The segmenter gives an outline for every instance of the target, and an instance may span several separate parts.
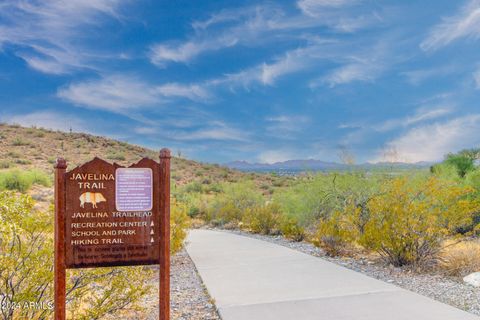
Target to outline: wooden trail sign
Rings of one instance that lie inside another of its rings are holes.
[[[146,265],[160,264],[160,320],[169,320],[170,288],[169,281],[170,263],[170,151],[163,148],[160,152],[160,164],[147,157],[128,167],[123,167],[117,164],[111,164],[98,157],[68,172],[65,160],[58,158],[55,167],[55,316],[55,320],[65,320],[65,306],[66,293],[65,288],[66,268],[83,268],[113,266]]]

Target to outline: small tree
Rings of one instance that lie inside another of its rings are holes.
[[[208,208],[206,216],[207,221],[222,225],[230,222],[236,223],[241,222],[244,212],[248,209],[260,206],[263,204],[264,200],[261,193],[257,189],[253,182],[242,182],[240,183],[233,183],[224,185],[223,192],[217,195]]]
[[[279,206],[275,204],[268,204],[266,205],[253,207],[249,208],[244,212],[242,221],[247,228],[256,233],[270,234],[279,227],[279,223],[281,215]]]
[[[44,307],[53,304],[53,232],[52,213],[37,212],[34,208],[34,201],[27,195],[19,195],[13,192],[7,191],[0,193],[0,305],[8,305],[29,302],[43,303]],[[151,279],[153,270],[140,267],[120,267],[118,268],[103,268],[68,270],[67,275],[67,308],[70,318],[79,319],[98,319],[126,308],[136,308],[142,297],[151,292],[152,286],[147,282]],[[4,319],[45,319],[50,317],[53,310],[49,308],[0,308],[0,316]]]
[[[458,185],[432,177],[418,181],[409,181],[405,178],[398,178],[385,183],[381,194],[373,197],[368,203],[368,207],[370,215],[363,234],[360,235],[358,241],[365,247],[376,251],[384,257],[387,261],[396,266],[412,264],[420,264],[436,257],[446,236],[454,234],[458,228],[471,224],[473,213],[480,209],[480,203],[467,197],[473,193],[473,188]]]
[[[452,165],[456,168],[459,175],[459,176],[463,178],[468,172],[474,170],[475,168],[474,160],[475,159],[470,156],[462,154],[448,154],[444,163]]]

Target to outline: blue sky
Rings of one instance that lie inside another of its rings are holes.
[[[480,1],[384,1],[340,0],[258,1],[183,1],[56,0],[40,1],[0,1],[0,121],[65,130],[83,131],[155,148],[167,146],[191,159],[220,163],[236,160],[268,162],[307,158],[337,161],[340,149],[355,154],[356,161],[434,161],[442,159],[445,153],[480,145],[480,50]]]

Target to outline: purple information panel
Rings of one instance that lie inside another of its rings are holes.
[[[152,170],[149,168],[117,168],[115,181],[116,185],[116,209],[119,211],[150,211],[153,207],[153,179]]]

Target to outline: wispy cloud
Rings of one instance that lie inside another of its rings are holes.
[[[303,31],[309,31],[315,28],[324,27],[341,33],[354,31],[379,22],[379,14],[369,11],[365,14],[360,15],[345,11],[322,11],[321,16],[308,14],[288,13],[282,7],[270,4],[264,4],[247,7],[225,10],[215,13],[206,20],[192,22],[193,33],[187,40],[152,44],[150,51],[150,61],[160,67],[164,67],[170,62],[176,62],[187,63],[204,53],[223,49],[234,46],[262,47],[281,39],[296,39],[301,42],[304,37]],[[299,3],[300,8],[313,8],[314,1],[310,3]],[[330,7],[339,7],[333,2],[347,2],[339,0],[335,1],[323,1],[324,5],[330,2]]]
[[[210,99],[210,95],[206,89],[196,84],[188,85],[184,85],[176,83],[170,83],[158,85],[147,82],[136,76],[118,75],[110,75],[99,79],[76,82],[59,89],[57,93],[58,97],[77,105],[95,109],[101,109],[114,112],[123,113],[130,110],[161,105],[167,102],[167,98],[183,98],[195,101],[206,101]]]
[[[87,122],[73,115],[63,114],[56,111],[36,111],[31,113],[17,114],[13,115],[5,114],[0,116],[0,121],[13,124],[17,124],[28,127],[33,126],[41,127],[55,130],[68,131],[71,129],[80,132],[88,132],[93,133],[90,129],[90,127]]]
[[[177,97],[186,98],[195,101],[205,102],[212,98],[211,93],[205,88],[207,87],[197,84],[189,84],[185,85],[177,83],[168,83],[156,87],[155,91],[161,95],[165,97]]]
[[[373,61],[365,60],[359,60],[356,62],[350,63],[343,66],[334,70],[326,76],[321,78],[320,81],[315,81],[311,83],[311,87],[315,87],[319,85],[319,83],[325,83],[332,87],[343,84],[349,83],[355,81],[360,81],[371,82],[377,77],[379,72],[381,71],[382,67]]]
[[[208,126],[199,129],[186,132],[185,131],[181,132],[177,131],[170,138],[181,141],[192,141],[213,140],[224,141],[245,142],[249,141],[249,135],[245,131],[233,128],[224,123],[220,121],[207,122]]]
[[[96,109],[101,109],[116,112],[122,112],[131,109],[135,109],[144,106],[150,106],[160,101],[155,87],[141,80],[134,77],[118,76],[109,76],[104,78],[99,79],[73,83],[61,89],[57,92],[57,96],[63,99],[78,105]]]
[[[310,87],[315,88],[326,84],[330,87],[334,87],[338,85],[346,84],[357,81],[366,82],[372,82],[380,76],[393,62],[394,57],[390,53],[389,43],[386,40],[378,43],[367,50],[364,47],[360,52],[344,54],[333,58],[343,64],[339,67],[334,69],[326,75],[318,78],[310,82]]]
[[[0,20],[4,20],[0,25],[0,47],[11,44],[16,47],[15,53],[26,62],[32,68],[41,72],[53,74],[69,73],[72,69],[92,67],[91,60],[95,54],[88,48],[80,46],[82,34],[87,26],[97,26],[102,21],[101,17],[119,18],[118,10],[121,0],[77,0],[65,1],[61,0],[41,1],[32,1],[12,0],[3,4],[0,11]]]
[[[444,122],[440,122],[414,127],[401,136],[386,143],[385,148],[389,150],[394,150],[397,157],[396,161],[414,162],[425,161],[438,161],[442,159],[445,154],[474,146],[480,145],[480,137],[478,133],[480,129],[480,114],[473,114],[467,116],[455,118]],[[383,157],[379,151],[379,155],[373,161],[382,161]]]
[[[312,62],[312,58],[308,54],[317,49],[317,45],[296,49],[286,52],[284,55],[274,58],[272,62],[265,62],[260,64],[232,74],[228,74],[222,77],[209,82],[211,85],[223,85],[231,88],[240,87],[249,88],[251,84],[274,85],[277,80],[283,76],[305,69]]]
[[[427,37],[421,44],[420,47],[425,51],[433,51],[450,44],[454,41],[463,38],[470,38],[477,39],[480,35],[480,0],[470,0],[467,4],[462,7],[455,15],[444,18],[442,22],[432,28]]]
[[[385,121],[381,123],[369,126],[377,131],[382,132],[390,131],[399,128],[404,127],[408,127],[418,123],[439,118],[450,114],[454,112],[454,107],[447,105],[441,105],[443,106],[427,107],[422,107],[417,109],[413,115],[402,118],[394,119],[390,119]]]
[[[309,117],[300,115],[277,115],[279,116],[268,117],[265,119],[267,123],[265,127],[266,132],[273,137],[277,138],[286,139],[290,139],[295,138],[295,135],[301,132],[311,123],[311,119]]]
[[[477,89],[480,89],[480,68],[478,68],[473,74],[473,76],[475,83]]]
[[[449,75],[453,73],[458,72],[460,67],[452,64],[444,66],[437,66],[432,68],[426,69],[421,69],[409,71],[402,72],[401,74],[405,76],[410,83],[414,85],[418,85],[429,79],[436,77],[441,77]]]
[[[218,38],[199,40],[193,40],[182,43],[155,44],[150,48],[150,52],[149,54],[151,62],[156,65],[164,68],[168,62],[186,63],[202,53],[232,46],[236,44],[238,40],[233,37],[221,37],[223,38]]]
[[[354,4],[360,2],[357,0],[300,0],[296,2],[299,9],[307,15],[314,17],[318,15],[327,8],[338,8]]]

